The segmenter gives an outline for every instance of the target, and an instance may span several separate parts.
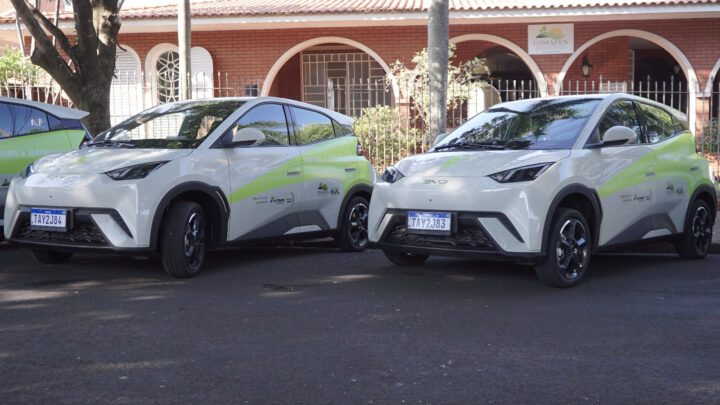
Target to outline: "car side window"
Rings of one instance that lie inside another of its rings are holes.
[[[13,117],[13,134],[16,136],[45,132],[49,131],[49,126],[47,116],[45,112],[26,106],[16,105],[10,105],[11,116]]]
[[[13,134],[13,120],[9,104],[0,103],[0,139],[5,138],[10,138]]]
[[[589,143],[598,143],[602,141],[607,130],[615,126],[624,126],[632,129],[636,132],[637,138],[635,143],[639,143],[642,138],[641,128],[636,111],[632,102],[625,100],[618,100],[609,106],[597,126],[590,138]]]
[[[638,102],[638,105],[644,120],[648,143],[656,143],[671,137],[675,132],[673,121],[671,115],[667,112],[657,107]]]
[[[334,131],[335,129],[335,135],[339,137],[339,136],[354,135],[354,132],[352,126],[348,125],[343,125],[333,121]]]
[[[265,136],[264,142],[257,146],[286,146],[290,144],[289,139],[289,135],[286,117],[282,106],[278,104],[263,104],[253,108],[244,114],[230,129],[226,134],[225,145],[231,144],[233,135],[244,128],[254,128],[262,131]]]
[[[322,114],[301,108],[294,107],[290,107],[295,120],[297,133],[297,141],[299,145],[309,144],[329,139],[334,138],[335,134],[332,122],[328,117]]]

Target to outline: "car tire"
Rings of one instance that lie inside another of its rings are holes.
[[[677,252],[681,258],[688,259],[701,259],[705,257],[709,251],[711,245],[712,239],[713,217],[707,203],[697,198],[691,205],[689,210],[682,237],[675,244]]]
[[[404,266],[413,266],[422,264],[428,259],[429,255],[424,254],[420,254],[405,252],[399,252],[382,250],[384,254],[388,260],[397,265]]]
[[[338,235],[336,239],[337,246],[343,251],[348,252],[356,252],[364,250],[368,244],[368,233],[367,229],[368,223],[368,210],[369,204],[366,198],[359,196],[353,196],[346,206],[341,221]]]
[[[68,262],[73,255],[73,252],[64,252],[43,250],[39,250],[33,249],[32,252],[37,261],[43,264],[60,264]]]
[[[548,238],[546,257],[540,262],[535,264],[535,271],[539,279],[545,284],[556,287],[565,288],[577,285],[585,275],[589,264],[592,244],[592,233],[587,221],[579,211],[568,208],[560,208],[553,217]]]
[[[205,214],[201,206],[197,203],[186,201],[181,201],[172,205],[163,223],[160,255],[165,272],[172,277],[179,278],[188,278],[198,274],[204,262],[207,239],[207,227]]]

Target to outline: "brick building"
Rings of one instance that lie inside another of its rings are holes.
[[[672,85],[673,106],[687,111],[692,122],[699,126],[712,114],[709,101],[718,87],[720,60],[720,0],[616,0],[609,2],[594,0],[523,0],[503,2],[491,0],[450,0],[450,42],[457,45],[457,60],[468,60],[477,56],[486,58],[493,79],[529,82],[542,94],[560,94],[592,84],[599,91],[630,91],[660,82],[668,90]],[[192,43],[193,73],[202,76],[195,93],[206,96],[203,89],[214,88],[214,95],[224,95],[223,88],[246,94],[275,95],[323,104],[327,80],[365,80],[383,77],[397,59],[409,64],[413,54],[427,45],[427,1],[416,0],[215,0],[192,2]],[[155,102],[174,99],[176,90],[165,85],[177,68],[177,7],[173,5],[123,8],[119,41],[124,49],[118,56],[118,77],[138,77],[144,90],[133,109]],[[17,39],[12,12],[0,14],[0,40]],[[72,12],[63,11],[60,17],[64,30],[72,31]],[[398,102],[404,96],[396,87],[392,95]],[[583,73],[583,62],[593,68],[586,77]]]

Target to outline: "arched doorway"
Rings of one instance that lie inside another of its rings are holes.
[[[359,116],[363,108],[378,105],[392,105],[399,96],[397,85],[388,86],[385,79],[390,70],[388,65],[372,50],[359,42],[339,37],[321,37],[302,42],[287,50],[273,65],[265,79],[260,94],[296,99],[353,116]]]
[[[564,64],[554,84],[555,94],[574,94],[606,92],[627,92],[658,101],[687,113],[690,127],[695,129],[696,93],[697,78],[694,70],[685,55],[671,41],[652,33],[639,30],[618,30],[599,35],[591,39],[577,49]],[[593,66],[589,77],[584,77],[582,66],[585,63]]]

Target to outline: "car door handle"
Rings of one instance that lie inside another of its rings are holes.
[[[298,170],[288,170],[287,172],[287,176],[289,177],[293,177],[298,176],[302,173]]]
[[[696,172],[699,171],[699,167],[691,167],[689,170],[692,172]]]
[[[646,172],[645,175],[647,177],[655,177],[656,173],[654,172]]]
[[[354,168],[345,168],[345,172],[348,173],[354,172],[358,169]]]

